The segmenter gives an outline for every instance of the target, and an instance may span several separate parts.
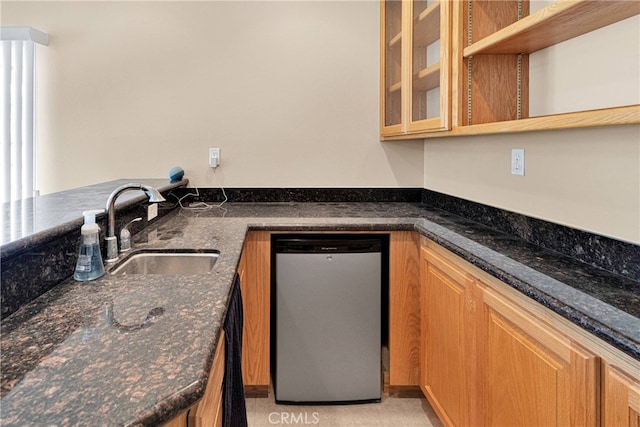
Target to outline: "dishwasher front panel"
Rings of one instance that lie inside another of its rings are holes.
[[[275,309],[276,313],[275,373],[274,378],[275,399],[279,403],[324,403],[380,400],[382,387],[381,360],[381,274],[382,254],[378,252],[363,253],[276,253]]]

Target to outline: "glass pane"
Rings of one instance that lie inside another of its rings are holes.
[[[412,122],[440,116],[439,88],[440,80],[440,0],[431,0],[429,1],[413,1],[413,21],[412,50],[413,54],[412,87]]]
[[[401,123],[401,44],[402,39],[401,34],[402,2],[399,0],[385,1],[385,106],[385,126],[395,125]]]
[[[426,101],[427,107],[426,118],[436,118],[440,116],[440,87],[435,88],[430,90],[426,92]]]

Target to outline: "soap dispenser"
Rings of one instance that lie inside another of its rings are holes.
[[[105,211],[101,209],[99,210],[91,210],[83,212],[84,219],[84,223],[81,229],[81,241],[79,249],[79,254],[74,275],[74,279],[78,281],[87,281],[96,279],[104,275],[104,268],[100,248],[99,234],[100,228],[96,223],[95,216]]]

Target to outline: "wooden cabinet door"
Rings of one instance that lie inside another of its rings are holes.
[[[640,379],[631,377],[620,369],[605,363],[603,367],[603,389],[602,412],[602,427],[640,427]]]
[[[417,386],[419,382],[420,356],[420,324],[419,247],[418,238],[415,232],[405,231],[395,231],[390,234],[390,272],[389,295],[389,382],[390,386]]]
[[[163,425],[165,427],[188,427],[187,423],[188,411],[189,410],[187,410],[168,422]]]
[[[452,264],[423,247],[421,253],[421,282],[422,342],[421,388],[445,425],[457,426],[470,424],[466,416],[473,416],[473,405],[469,405],[468,397],[472,391],[474,370],[470,363],[474,361],[473,353],[473,323],[468,315],[473,312],[468,308],[468,300],[473,282],[471,278]]]
[[[241,290],[243,301],[244,320],[243,325],[242,361],[243,381],[246,386],[259,388],[259,392],[268,391],[270,380],[270,233],[266,231],[250,231],[247,235],[238,270],[241,277]]]
[[[597,390],[598,359],[548,326],[544,321],[529,315],[518,306],[489,289],[484,289],[481,295],[481,306],[479,310],[478,363],[482,422],[478,423],[493,426],[510,426],[521,425],[544,426],[597,426],[597,408],[599,404]]]
[[[188,426],[203,427],[218,427],[222,426],[223,399],[223,392],[222,388],[225,368],[225,338],[224,331],[221,332],[210,373],[209,378],[204,395],[200,401],[188,413]]]
[[[220,335],[213,362],[209,373],[209,377],[203,397],[194,405],[164,425],[164,427],[222,427],[223,405],[223,383],[225,368],[225,331],[221,329]]]

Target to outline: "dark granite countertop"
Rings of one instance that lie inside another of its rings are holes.
[[[137,234],[134,239],[136,248],[219,249],[220,256],[212,272],[208,275],[123,277],[108,274],[94,282],[82,283],[66,281],[2,321],[2,379],[1,420],[3,425],[155,425],[170,419],[196,401],[202,394],[226,308],[229,293],[247,230],[255,229],[291,231],[416,230],[634,357],[640,361],[640,284],[492,230],[476,223],[420,204],[404,203],[239,203],[223,205],[225,209],[180,210],[167,215]],[[136,325],[142,322],[147,326],[132,333],[118,325]],[[147,316],[158,307],[165,309],[161,316]]]
[[[0,247],[3,259],[12,256],[16,253],[36,244],[55,238],[66,231],[79,227],[83,222],[82,212],[86,210],[104,209],[108,197],[114,189],[122,185],[133,182],[152,186],[163,192],[175,188],[188,185],[188,180],[183,180],[172,183],[167,179],[121,179],[25,199],[18,201],[3,203],[0,210],[2,230],[0,236]],[[116,201],[116,208],[119,209],[144,200],[145,196],[141,191],[129,191],[122,194]]]

